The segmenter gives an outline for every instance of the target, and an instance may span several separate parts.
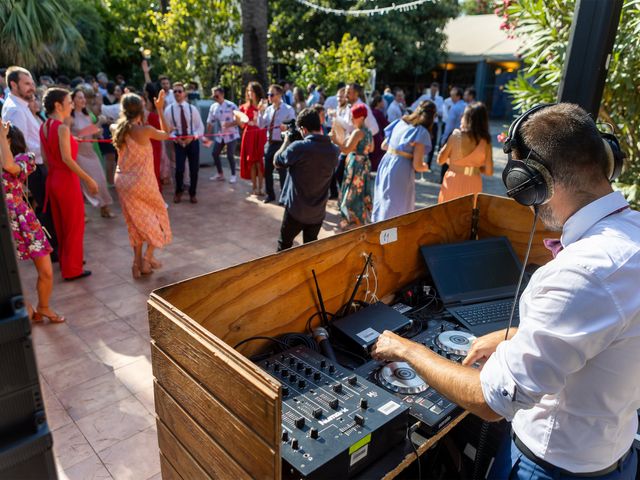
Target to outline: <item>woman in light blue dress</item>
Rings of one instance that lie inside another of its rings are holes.
[[[428,166],[423,160],[432,148],[430,134],[436,112],[436,105],[430,101],[423,101],[414,112],[393,122],[385,128],[385,138],[382,147],[386,152],[380,164],[375,182],[372,222],[377,222],[413,211],[415,207],[415,172],[424,172],[429,170]]]

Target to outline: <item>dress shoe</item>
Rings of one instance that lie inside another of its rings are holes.
[[[90,276],[92,273],[92,272],[88,270],[84,270],[81,274],[73,277],[66,278],[63,280],[68,281],[73,281]]]
[[[174,203],[180,203],[181,201],[182,194],[180,193],[176,193],[174,196],[174,200],[173,198]]]
[[[275,198],[273,197],[269,197],[269,196],[263,200],[263,203],[267,204],[275,200]]]
[[[197,196],[191,196],[190,199],[190,203],[194,204],[198,203],[198,201],[196,197]]]

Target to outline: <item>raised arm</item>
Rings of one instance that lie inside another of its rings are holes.
[[[159,130],[151,126],[147,125],[144,130],[145,135],[149,138],[155,140],[165,140],[171,137],[171,128],[166,119],[164,114],[165,90],[160,90],[157,98],[154,98],[154,102],[159,119],[161,129]]]
[[[340,149],[341,153],[346,154],[353,152],[356,148],[358,144],[364,136],[364,132],[358,128],[352,132],[345,142],[340,143],[335,135],[332,135],[332,140]]]
[[[20,166],[15,162],[7,136],[9,132],[10,124],[7,122],[0,122],[0,167],[12,175],[18,175],[20,172]]]

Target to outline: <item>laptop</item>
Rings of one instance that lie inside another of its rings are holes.
[[[506,237],[494,237],[486,239],[447,244],[424,246],[420,249],[432,279],[446,310],[473,333],[478,336],[507,327],[521,268],[521,264],[510,243]],[[517,326],[519,322],[517,307],[512,325]]]

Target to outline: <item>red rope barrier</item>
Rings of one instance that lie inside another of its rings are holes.
[[[197,139],[205,137],[209,137],[224,136],[231,135],[228,133],[211,133],[213,134],[194,135],[180,136],[176,136],[170,137],[164,140],[168,140],[193,139]],[[78,143],[112,143],[112,139],[83,139],[76,137],[75,138]],[[247,132],[252,132],[265,131],[269,129],[265,128],[259,128],[257,129],[247,130]]]

